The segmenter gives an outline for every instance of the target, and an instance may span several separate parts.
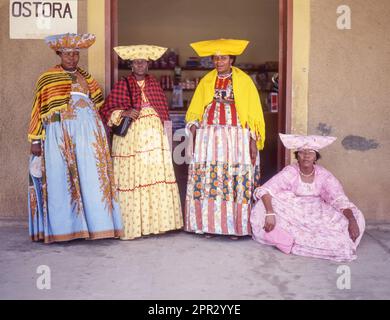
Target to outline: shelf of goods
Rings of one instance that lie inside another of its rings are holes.
[[[152,63],[148,71],[155,76],[160,82],[161,86],[166,93],[172,110],[185,110],[187,109],[197,85],[202,77],[209,71],[213,69],[203,67],[171,65],[171,67],[162,67],[155,63]],[[252,64],[237,64],[237,67],[249,74],[259,90],[264,113],[267,112],[277,112],[277,99],[272,80],[273,75],[278,72],[278,66],[277,62],[268,62],[256,66]],[[180,98],[183,102],[181,108],[172,108],[173,95],[177,93],[177,88],[181,88]],[[120,75],[125,75],[132,67],[125,61],[119,61],[119,65]]]

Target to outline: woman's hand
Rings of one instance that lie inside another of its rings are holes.
[[[266,216],[265,219],[264,229],[267,233],[273,230],[276,224],[276,219],[274,215],[269,215],[271,216]]]
[[[129,117],[133,120],[137,120],[137,119],[139,115],[139,111],[138,111],[134,109],[130,109],[132,110],[127,110],[123,111],[121,115],[124,117]]]
[[[31,154],[33,154],[35,156],[41,156],[41,143],[37,144],[32,144],[31,142],[31,146],[30,150]]]
[[[360,234],[359,228],[357,222],[355,218],[350,218],[349,220],[348,218],[349,224],[348,229],[350,237],[353,241],[354,243],[359,236]]]
[[[348,224],[349,222],[348,228],[349,234],[351,239],[352,239],[354,243],[359,236],[360,235],[360,231],[356,220],[351,209],[344,209],[343,212],[344,216],[348,219]]]
[[[251,161],[253,166],[255,165],[258,151],[257,149],[256,142],[253,138],[250,138],[250,153]]]
[[[274,212],[272,204],[272,198],[270,194],[266,193],[261,198],[262,201],[264,205],[266,212],[267,213],[272,215],[266,215],[265,217],[264,230],[267,232],[269,232],[273,230],[275,226],[276,222],[276,219],[274,214],[270,214]]]

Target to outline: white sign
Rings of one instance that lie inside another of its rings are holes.
[[[20,1],[10,0],[9,14],[10,16],[10,39],[42,39],[49,35],[65,33],[77,33],[77,0],[66,0],[30,1]]]

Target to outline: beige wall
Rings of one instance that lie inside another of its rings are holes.
[[[105,90],[106,86],[105,79],[105,22],[105,1],[109,0],[84,0],[87,4],[88,9],[87,18],[87,28],[88,32],[92,33],[96,36],[96,40],[93,46],[88,49],[88,70],[93,76],[97,81],[103,90],[104,94],[106,94]]]
[[[389,111],[390,73],[390,25],[388,21],[390,14],[390,2],[386,0],[325,0],[311,0],[311,34],[308,109],[308,133],[328,133],[339,138],[332,146],[323,151],[323,158],[321,162],[341,180],[350,199],[360,207],[368,220],[390,220],[390,198],[388,194],[390,187],[390,115]],[[352,30],[337,30],[336,25],[336,8],[341,4],[349,5],[352,15]]]
[[[308,86],[309,72],[310,50],[310,0],[300,0],[293,3],[293,28],[292,36],[293,40],[292,47],[292,65],[291,67],[292,76],[291,110],[291,132],[299,134],[307,134],[308,116]],[[295,157],[290,156],[290,160]],[[291,151],[292,156],[293,151]]]
[[[39,75],[48,68],[58,63],[58,57],[45,45],[43,40],[9,40],[9,0],[0,0],[0,73],[2,77],[0,89],[0,143],[1,147],[0,158],[0,216],[19,216],[27,218],[27,200],[28,174],[27,170],[29,150],[29,145],[27,141],[27,132],[35,83]],[[79,0],[78,12],[79,16],[78,32],[85,32],[87,27],[86,11],[87,13],[87,0]],[[82,53],[80,62],[80,66],[87,66],[87,53]]]
[[[136,44],[154,44],[176,49],[180,56],[180,63],[184,64],[187,57],[197,55],[188,44],[192,42],[218,38],[239,38],[247,39],[251,42],[244,54],[238,58],[238,62],[247,62],[262,63],[266,61],[278,61],[278,0],[272,0],[200,0],[196,1],[190,0],[149,0],[137,1],[135,6],[134,1],[119,0],[119,45]]]

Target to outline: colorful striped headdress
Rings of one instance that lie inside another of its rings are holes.
[[[84,34],[79,34],[67,33],[65,34],[61,34],[49,36],[45,38],[45,41],[48,46],[55,51],[68,51],[84,49],[88,48],[96,41],[96,35],[88,33]]]

